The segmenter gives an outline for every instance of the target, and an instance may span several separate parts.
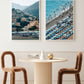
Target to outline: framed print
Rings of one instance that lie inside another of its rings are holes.
[[[40,30],[39,25],[39,2],[41,1],[37,0],[12,0],[12,39],[15,40],[39,40],[39,28]]]
[[[46,40],[73,40],[74,38],[74,33],[73,18],[73,12],[74,0],[46,0]]]

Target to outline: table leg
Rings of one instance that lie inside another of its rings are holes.
[[[52,63],[35,63],[34,68],[35,66],[34,71],[34,84],[52,84]]]

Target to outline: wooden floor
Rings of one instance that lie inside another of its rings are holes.
[[[63,81],[63,84],[76,84],[75,81]],[[24,84],[24,82],[22,81],[16,81],[16,83],[14,84]],[[30,80],[28,84],[34,84],[34,81],[32,79],[31,82]],[[57,84],[57,81],[53,81],[52,84]],[[0,84],[3,84],[2,80],[1,82],[0,80]],[[9,80],[8,82],[7,80],[7,84],[10,84]],[[84,84],[84,82],[83,80],[81,84]]]

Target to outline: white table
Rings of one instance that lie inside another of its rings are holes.
[[[63,62],[68,60],[62,58],[50,60],[46,59],[42,60],[38,59],[32,59],[24,58],[19,60],[22,62],[33,62],[35,64],[34,67],[34,84],[52,84],[52,63],[59,62]]]

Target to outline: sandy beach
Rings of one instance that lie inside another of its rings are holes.
[[[51,21],[46,24],[46,30],[53,26],[53,25],[57,24],[57,22],[61,21],[63,18],[69,15],[69,13],[73,13],[73,7],[70,7],[69,10],[66,11],[57,17],[55,18]]]

